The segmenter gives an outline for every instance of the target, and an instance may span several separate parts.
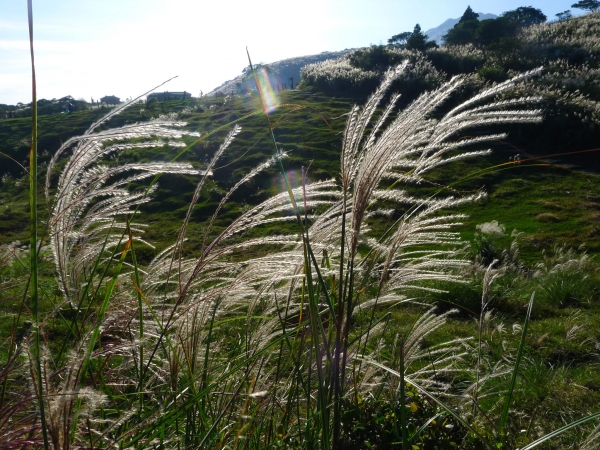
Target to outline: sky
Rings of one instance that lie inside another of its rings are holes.
[[[248,46],[253,62],[269,63],[287,58],[385,43],[388,38],[403,31],[411,31],[418,22],[424,30],[436,27],[447,19],[460,17],[469,4],[475,12],[499,14],[523,5],[541,9],[551,20],[559,12],[569,9],[574,0],[305,0],[298,2],[251,0],[33,0],[34,42],[38,98],[52,99],[69,95],[89,101],[107,95],[115,95],[123,99],[140,95],[170,78],[178,76],[158,90],[191,92],[195,96],[209,91],[238,75],[248,64],[246,52]],[[2,0],[0,4],[0,105],[31,102],[31,77],[26,0]],[[571,10],[576,16],[581,10]]]

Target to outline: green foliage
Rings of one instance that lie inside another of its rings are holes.
[[[600,278],[592,269],[590,258],[585,253],[577,254],[571,250],[558,247],[544,257],[543,262],[538,265],[537,272],[538,290],[540,294],[540,303],[545,310],[565,308],[584,308],[589,307],[598,300]]]
[[[477,70],[477,74],[482,78],[487,81],[496,82],[500,82],[504,81],[508,79],[508,75],[502,68],[495,66],[483,66]]]
[[[345,405],[342,417],[342,432],[343,448],[348,450],[371,449],[394,449],[398,450],[403,448],[424,449],[434,448],[445,449],[460,448],[465,450],[479,448],[482,444],[477,442],[461,424],[442,409],[431,403],[414,388],[410,383],[406,383],[405,401],[401,403],[400,399],[389,399],[377,396],[361,396],[356,403],[349,403]],[[403,447],[400,426],[400,411],[404,403],[407,417],[408,445]]]
[[[469,5],[461,17],[459,21],[459,23],[469,22],[470,21],[474,20],[478,20],[479,16],[479,14],[474,12]]]
[[[473,12],[469,5],[469,7],[465,11],[457,24],[444,35],[443,38],[445,45],[463,45],[475,42],[475,36],[478,26],[478,20],[479,14]]]
[[[68,110],[67,108],[69,104],[73,105],[73,111],[82,111],[90,108],[90,104],[82,99],[75,99],[69,95],[58,99],[55,98],[50,100],[46,99],[39,99],[37,102],[38,116],[60,114],[62,113],[67,114]],[[10,113],[12,113],[13,118],[22,118],[31,117],[32,113],[32,104],[30,103],[25,104],[19,103],[16,105],[10,105],[0,104],[0,116],[6,116]]]
[[[433,41],[428,41],[428,37],[422,33],[420,25],[416,24],[412,33],[408,38],[405,45],[406,49],[410,50],[414,50],[422,52],[429,48],[434,48],[438,45]]]
[[[476,35],[478,24],[476,21],[468,21],[456,25],[451,29],[443,36],[443,40],[445,45],[464,45],[476,42]]]
[[[542,301],[546,302],[546,306],[551,306],[560,308],[573,307],[579,307],[588,305],[592,300],[596,299],[598,293],[597,280],[579,271],[567,270],[557,272],[545,277],[543,285],[540,286],[540,293]]]
[[[490,21],[477,22],[482,31],[480,38],[487,44],[447,45],[438,49],[428,49],[419,59],[400,48],[388,49],[389,53],[395,52],[420,65],[419,78],[433,81],[423,84],[412,78],[408,84],[397,84],[405,100],[410,101],[419,89],[430,89],[432,85],[456,75],[478,73],[480,77],[473,77],[470,90],[465,90],[465,95],[476,91],[481,81],[499,82],[514,73],[545,66],[545,74],[522,86],[522,91],[532,95],[544,95],[545,122],[540,128],[513,127],[511,135],[512,144],[537,156],[550,153],[570,153],[559,158],[560,163],[585,167],[596,167],[595,153],[586,151],[596,148],[597,130],[600,126],[600,91],[596,82],[600,74],[600,53],[596,44],[600,28],[600,20],[597,14],[589,14],[561,22],[546,22],[517,30],[503,17]],[[336,86],[347,86],[354,93],[367,93],[373,90],[374,79],[381,79],[385,59],[395,60],[385,55],[376,67],[365,64],[364,69],[352,66],[345,60],[331,61],[318,67],[308,66],[302,72],[308,75],[302,87],[328,95],[345,95]]]
[[[581,0],[576,3],[570,6],[573,8],[581,9],[589,11],[597,11],[600,7],[600,0]]]
[[[411,37],[412,33],[410,32],[403,32],[393,36],[389,39],[388,40],[388,44],[395,45],[405,45],[408,39]]]
[[[385,46],[372,46],[365,49],[360,49],[350,54],[348,60],[353,67],[367,71],[381,71],[385,70],[391,66],[399,64],[401,60],[401,56],[388,50]]]
[[[397,46],[401,48],[423,52],[427,49],[438,47],[435,41],[428,41],[428,37],[422,33],[420,25],[416,23],[413,32],[405,32],[392,36],[392,38],[388,39],[388,44]]]
[[[478,23],[478,26],[474,33],[474,39],[470,42],[483,46],[495,48],[501,48],[502,44],[499,42],[505,42],[515,35],[515,27],[513,23],[505,17],[500,17],[495,19],[487,19]]]
[[[561,22],[569,20],[572,18],[572,14],[571,14],[570,10],[565,10],[565,11],[558,13],[554,16],[556,16],[558,21]]]
[[[516,9],[502,13],[502,18],[513,24],[518,28],[527,27],[540,24],[546,21],[547,16],[543,14],[541,10],[533,7],[520,7]]]
[[[505,52],[518,47],[519,43],[516,38],[520,29],[534,25],[540,24],[546,21],[546,16],[538,9],[530,7],[518,7],[520,8],[503,13],[501,17],[479,21],[478,16],[468,9],[458,23],[443,37],[446,45],[460,45],[473,44],[491,48]]]
[[[461,47],[462,52],[450,52],[446,46],[439,49],[435,49],[427,51],[427,57],[435,68],[442,72],[452,76],[464,73],[473,73],[480,67],[485,64],[487,59],[483,53],[476,50],[472,45]]]

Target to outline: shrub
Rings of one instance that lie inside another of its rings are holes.
[[[596,299],[598,292],[598,279],[592,268],[589,256],[584,253],[578,254],[574,250],[556,246],[552,254],[544,257],[544,262],[538,264],[535,275],[541,294],[540,304],[544,307],[556,307],[561,308],[585,305]]]
[[[505,81],[508,77],[507,73],[502,69],[498,67],[492,66],[483,66],[477,70],[477,74],[486,81],[499,82]]]

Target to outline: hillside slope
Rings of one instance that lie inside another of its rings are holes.
[[[530,258],[560,242],[575,247],[585,243],[591,253],[600,252],[600,241],[588,238],[598,234],[597,213],[600,208],[600,185],[596,177],[548,164],[538,165],[536,161],[509,166],[507,170],[489,170],[493,166],[506,163],[519,153],[526,159],[519,144],[519,130],[513,130],[509,138],[494,145],[495,151],[490,157],[467,161],[431,172],[431,186],[448,185],[464,174],[482,171],[480,175],[463,181],[453,187],[465,191],[476,191],[483,188],[490,194],[486,203],[464,205],[459,211],[470,215],[461,231],[468,240],[472,239],[479,223],[497,220],[509,230],[517,229],[523,233],[523,257]],[[308,175],[313,181],[338,177],[341,136],[352,101],[328,96],[312,96],[299,91],[279,92],[278,103],[287,105],[276,109],[271,116],[278,145],[290,155],[283,161],[292,183],[298,185],[303,167],[310,167]],[[242,131],[227,150],[195,207],[189,235],[189,249],[199,247],[205,221],[209,219],[224,193],[255,167],[270,157],[273,150],[268,138],[264,117],[256,115],[241,120]],[[244,117],[260,108],[256,94],[162,102],[158,112],[174,114],[188,123],[187,129],[200,132],[205,137],[200,141],[186,139],[190,149],[178,160],[191,162],[195,168],[203,168],[221,144],[223,137],[232,127],[231,123]],[[140,218],[149,226],[145,234],[147,240],[162,249],[172,240],[185,214],[198,179],[192,176],[163,175],[152,203],[142,206]],[[26,240],[28,235],[27,176],[17,172],[12,175],[5,173],[0,184],[0,244]],[[283,189],[275,167],[261,173],[229,199],[216,223],[218,229],[250,205],[255,205]],[[116,158],[107,158],[106,164],[168,161],[180,151],[165,144],[158,148],[123,152]],[[142,105],[134,105],[105,126],[110,127],[147,120],[148,116]],[[10,142],[27,139],[27,119],[0,120],[0,128],[14,135]],[[61,140],[80,131],[84,121],[92,121],[88,111],[72,114],[73,129],[61,135]],[[40,118],[40,130],[50,130],[54,115]],[[15,155],[18,160],[25,162],[27,149],[23,144]],[[56,149],[48,145],[41,160],[45,162]],[[149,258],[153,253],[146,249],[140,258]],[[533,131],[539,131],[539,125],[525,125]],[[40,215],[45,216],[46,206],[40,206]],[[210,136],[206,135],[222,127],[222,131]],[[492,128],[480,131],[498,131]],[[10,162],[2,167],[14,166]]]
[[[544,126],[534,131],[529,127],[514,126],[514,133],[520,138],[514,143],[521,151],[542,156],[561,154],[554,162],[600,172],[600,160],[594,150],[600,137],[600,91],[598,84],[600,71],[598,37],[600,33],[600,13],[590,13],[567,21],[535,25],[517,32],[501,45],[465,45],[447,46],[422,52],[387,46],[376,46],[357,50],[339,59],[308,65],[302,69],[303,77],[301,88],[320,94],[339,95],[348,92],[366,97],[372,92],[388,69],[408,60],[410,64],[393,86],[393,90],[401,93],[403,102],[410,102],[424,92],[438,87],[456,75],[467,76],[469,88],[463,95],[475,92],[488,84],[501,83],[515,74],[544,68],[537,76],[520,84],[523,93],[543,99],[541,106],[545,113]]]
[[[283,90],[284,83],[289,90],[291,87],[291,78],[293,78],[295,86],[300,80],[300,72],[301,68],[307,65],[331,59],[335,59],[344,56],[354,49],[347,49],[342,51],[332,52],[323,52],[319,54],[296,57],[286,59],[266,64],[270,69],[271,82],[275,88],[278,84]],[[241,90],[253,89],[255,84],[250,80],[245,80],[242,74],[233,79],[226,81],[221,85],[205,95],[228,94],[235,93]]]
[[[413,63],[394,88],[402,93],[401,107],[425,89],[434,88],[456,73],[469,73],[468,91],[492,82],[489,77],[514,73],[519,62],[521,71],[535,67],[549,53],[561,58],[550,63],[551,70],[539,78],[534,93],[546,95],[546,115],[543,125],[512,126],[508,140],[498,144],[496,153],[489,159],[467,164],[458,171],[433,173],[435,183],[450,183],[453,175],[504,163],[518,155],[523,159],[529,154],[544,156],[543,168],[511,167],[510,171],[473,178],[464,189],[487,188],[492,200],[484,207],[464,206],[471,218],[464,231],[471,236],[476,223],[493,219],[503,221],[508,229],[516,228],[526,233],[531,245],[523,251],[537,252],[562,241],[575,246],[587,242],[591,252],[600,251],[600,243],[588,238],[599,234],[595,211],[600,210],[600,193],[595,176],[578,173],[560,167],[585,167],[587,171],[600,168],[596,153],[588,150],[597,147],[600,93],[597,89],[597,50],[590,35],[600,28],[600,14],[592,14],[564,23],[548,24],[528,30],[522,37],[524,45],[515,60],[499,61],[484,49],[466,47],[431,50],[425,54],[377,47],[356,51],[336,59],[309,65],[302,71],[306,75],[316,74],[333,81],[349,74],[368,74],[375,84],[384,68],[353,67],[353,55],[363,55],[355,60],[365,64],[371,62],[371,57],[386,57],[389,65],[407,58]],[[291,151],[285,165],[294,172],[310,164],[310,176],[319,179],[335,177],[339,174],[339,153],[346,112],[368,92],[356,79],[357,87],[338,92],[329,85],[311,85],[309,76],[302,81],[310,89],[278,92],[276,102],[288,105],[273,112],[276,138],[285,150]],[[29,119],[0,119],[0,151],[14,160],[5,159],[0,166],[0,244],[27,239],[26,175],[17,163],[26,166],[29,141]],[[115,126],[143,121],[160,114],[177,113],[190,129],[206,134],[261,108],[255,94],[237,94],[224,96],[161,102],[151,111],[135,104],[106,126]],[[201,227],[225,191],[271,154],[272,149],[266,138],[264,117],[254,116],[241,121],[242,132],[224,156],[222,168],[216,170],[210,186],[203,194],[194,214],[195,226]],[[194,191],[195,180],[190,177],[163,176],[155,202],[142,208],[150,227],[148,234],[160,249],[167,235],[174,233]],[[104,111],[88,110],[66,115],[40,117],[40,163],[45,164],[63,141],[82,131]],[[279,187],[275,170],[267,170],[229,202],[224,218],[275,193]],[[217,149],[226,130],[193,145],[182,158],[201,168]],[[165,161],[174,156],[174,149],[165,146],[149,151],[124,152],[118,161]],[[272,64],[273,73],[282,74],[307,62],[307,58],[292,58]],[[546,213],[554,215],[552,220],[543,222],[535,218]],[[515,185],[514,176],[520,177],[519,186],[527,186],[526,193]],[[567,152],[567,157],[547,156]],[[312,55],[317,59],[335,54]],[[319,96],[311,95],[313,90],[319,91]],[[579,155],[568,152],[587,151]]]

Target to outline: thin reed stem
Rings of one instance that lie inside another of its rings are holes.
[[[34,344],[32,354],[34,361],[36,376],[36,384],[38,403],[40,410],[40,418],[45,450],[49,450],[49,443],[46,419],[42,370],[40,352],[40,327],[39,304],[38,259],[37,242],[38,228],[37,205],[37,171],[38,167],[37,158],[37,137],[38,133],[37,126],[37,94],[33,40],[33,13],[32,0],[27,0],[28,14],[29,36],[32,76],[32,132],[31,139],[29,176],[30,186],[29,200],[30,208],[30,278],[31,302],[33,317],[33,328]]]

